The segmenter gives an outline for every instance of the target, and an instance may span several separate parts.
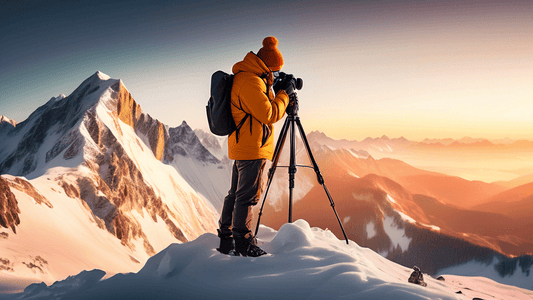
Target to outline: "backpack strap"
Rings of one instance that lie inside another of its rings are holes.
[[[241,120],[237,126],[236,131],[235,129],[236,135],[236,141],[238,144],[239,140],[239,133],[241,128],[250,115],[251,114],[246,113],[245,117]]]
[[[235,131],[236,133],[236,141],[238,144],[239,140],[239,134],[240,130],[248,118],[250,118],[250,134],[252,134],[253,123],[252,123],[255,118],[248,113],[242,108],[242,104],[240,98],[239,100],[239,106],[235,105],[232,100],[230,101],[233,106],[242,111],[245,113],[245,117],[239,122]],[[261,147],[263,147],[266,141],[270,135],[271,133],[269,128],[263,124],[258,120],[259,121],[263,128],[263,134],[262,143]],[[265,93],[268,98],[270,87],[271,87],[268,82],[268,73],[265,72],[259,76],[261,79],[266,80],[266,89]],[[265,132],[265,126],[266,128],[268,132]],[[241,73],[239,72],[234,75]]]

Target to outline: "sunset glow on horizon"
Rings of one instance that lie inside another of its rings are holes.
[[[533,1],[361,1],[335,4],[321,1],[297,2],[274,1],[266,9],[263,3],[233,1],[223,5],[205,1],[187,3],[164,1],[156,3],[142,1],[132,5],[114,1],[91,5],[83,2],[57,5],[44,2],[33,4],[3,3],[1,18],[0,114],[20,122],[51,98],[62,93],[68,95],[86,78],[98,70],[114,78],[121,79],[144,111],[170,126],[178,126],[184,119],[191,127],[206,129],[205,105],[209,96],[210,75],[218,69],[228,71],[250,51],[257,52],[264,37],[272,35],[280,40],[279,48],[285,59],[284,71],[304,79],[304,88],[298,92],[302,122],[307,132],[318,130],[334,138],[355,140],[386,135],[391,138],[403,137],[419,141],[425,138],[461,138],[466,136],[491,139],[533,139],[533,17]]]

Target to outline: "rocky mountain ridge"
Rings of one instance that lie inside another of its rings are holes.
[[[95,234],[103,236],[112,235],[123,248],[117,247],[116,241],[110,241],[109,256],[129,256],[136,266],[171,243],[189,241],[206,232],[215,232],[218,213],[212,200],[219,194],[219,188],[212,182],[199,182],[191,173],[201,174],[208,169],[216,173],[221,185],[225,183],[226,166],[205,148],[186,122],[175,128],[170,128],[142,111],[122,82],[97,71],[82,83],[71,95],[52,98],[17,126],[1,127],[0,137],[4,142],[0,147],[0,181],[0,231],[6,242],[16,249],[18,243],[39,244],[39,241],[30,241],[31,232],[41,230],[35,228],[26,211],[33,210],[35,206],[46,208],[47,213],[58,211],[64,204],[57,201],[67,201],[67,208],[72,211],[72,205],[81,205],[83,213],[77,212],[79,222],[70,226],[83,228],[94,227]],[[48,261],[55,261],[37,250],[38,246],[32,250],[14,252],[4,249],[0,253],[5,266],[14,272],[24,270],[29,257],[39,256]],[[65,273],[44,270],[37,275],[57,278]],[[55,265],[50,270],[62,268]]]

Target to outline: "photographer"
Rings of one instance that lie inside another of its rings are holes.
[[[236,255],[256,257],[267,253],[256,245],[256,241],[251,231],[252,220],[253,216],[252,207],[258,203],[262,189],[262,175],[267,159],[272,161],[273,151],[273,124],[282,118],[289,103],[289,97],[294,91],[293,85],[288,82],[277,83],[275,96],[271,88],[275,80],[274,73],[278,73],[283,65],[283,58],[277,47],[279,41],[274,37],[268,37],[263,40],[263,46],[256,54],[249,52],[244,59],[233,66],[234,80],[231,94],[232,108],[232,114],[236,124],[240,124],[239,130],[231,134],[228,139],[229,158],[235,161],[233,166],[230,190],[225,198],[219,222],[219,228],[220,246],[217,250],[228,255],[234,249]]]

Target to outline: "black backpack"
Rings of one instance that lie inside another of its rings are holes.
[[[243,118],[239,125],[236,125],[231,112],[231,93],[234,76],[233,74],[228,74],[222,71],[216,71],[211,78],[211,94],[206,108],[209,127],[212,133],[219,136],[226,136],[231,134],[236,130],[238,132],[250,114],[247,113],[245,118]],[[238,141],[238,136],[237,137],[237,143]]]

